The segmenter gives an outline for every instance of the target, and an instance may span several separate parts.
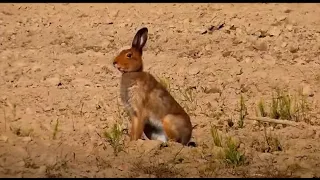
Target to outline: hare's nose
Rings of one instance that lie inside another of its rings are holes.
[[[117,63],[115,60],[113,63],[114,67]]]

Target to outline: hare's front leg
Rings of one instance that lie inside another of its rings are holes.
[[[140,139],[142,136],[144,127],[144,123],[142,119],[137,117],[138,116],[133,116],[132,119],[132,124],[131,128],[130,139],[131,141]]]

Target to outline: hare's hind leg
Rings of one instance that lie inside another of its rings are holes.
[[[170,115],[166,115],[163,121],[163,127],[165,132],[169,139],[173,140],[180,143],[184,145],[187,145],[191,138],[192,130],[192,126],[190,121],[188,118],[181,115],[177,115],[169,114]]]

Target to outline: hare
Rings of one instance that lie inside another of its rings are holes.
[[[134,36],[131,48],[123,50],[114,58],[113,65],[116,68],[122,73],[120,88],[120,94],[122,102],[127,110],[128,110],[131,121],[131,125],[130,140],[137,140],[142,138],[143,132],[147,138],[151,140],[159,140],[163,142],[166,142],[170,140],[180,143],[187,146],[192,136],[192,126],[189,115],[185,111],[176,101],[166,89],[163,85],[158,82],[150,73],[143,71],[143,64],[142,60],[143,48],[147,42],[148,34],[148,29],[145,27],[137,31],[136,35]]]

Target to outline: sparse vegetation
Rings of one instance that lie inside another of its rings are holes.
[[[245,156],[238,151],[238,148],[236,144],[232,138],[230,137],[228,137],[226,143],[227,146],[226,147],[224,150],[225,150],[225,158],[227,163],[231,164],[236,166],[243,165],[245,161]]]
[[[118,123],[114,123],[116,124],[113,124],[112,128],[104,133],[104,135],[107,139],[108,142],[112,147],[114,151],[114,154],[117,156],[118,153],[123,150],[124,146],[124,139],[123,134],[124,134],[120,124]]]
[[[258,112],[259,116],[265,117],[269,117],[273,119],[294,120],[294,121],[307,120],[307,113],[310,109],[306,98],[300,91],[297,96],[293,97],[288,93],[284,91],[277,90],[276,93],[273,94],[271,102],[269,108],[269,112],[267,112],[265,105],[262,99],[259,101],[258,106]]]
[[[240,110],[240,115],[238,123],[239,128],[243,128],[244,126],[244,121],[245,117],[247,114],[247,110],[244,99],[242,94],[241,93],[240,100],[240,108],[239,112]]]
[[[219,134],[217,129],[215,129],[217,128],[213,126],[211,129],[211,133],[213,140],[215,146],[222,147],[222,138]]]
[[[245,157],[242,153],[238,151],[238,147],[237,145],[232,138],[233,137],[227,137],[223,144],[223,139],[219,134],[216,128],[214,127],[211,128],[211,133],[214,143],[215,146],[224,148],[223,149],[223,154],[221,151],[218,156],[219,157],[220,157],[224,159],[224,160],[227,164],[231,164],[235,166],[243,165],[245,161]]]
[[[267,133],[266,128],[264,130],[264,135],[267,146],[265,149],[265,152],[271,152],[278,151],[282,151],[282,149],[283,149],[281,144],[278,138],[279,137],[274,136],[270,133]]]
[[[53,135],[53,139],[56,139],[56,136],[58,132],[59,121],[57,118],[54,128]]]
[[[258,113],[259,111],[262,117],[266,117],[267,115],[267,114],[264,102],[261,98],[258,104],[258,108],[259,110]]]

